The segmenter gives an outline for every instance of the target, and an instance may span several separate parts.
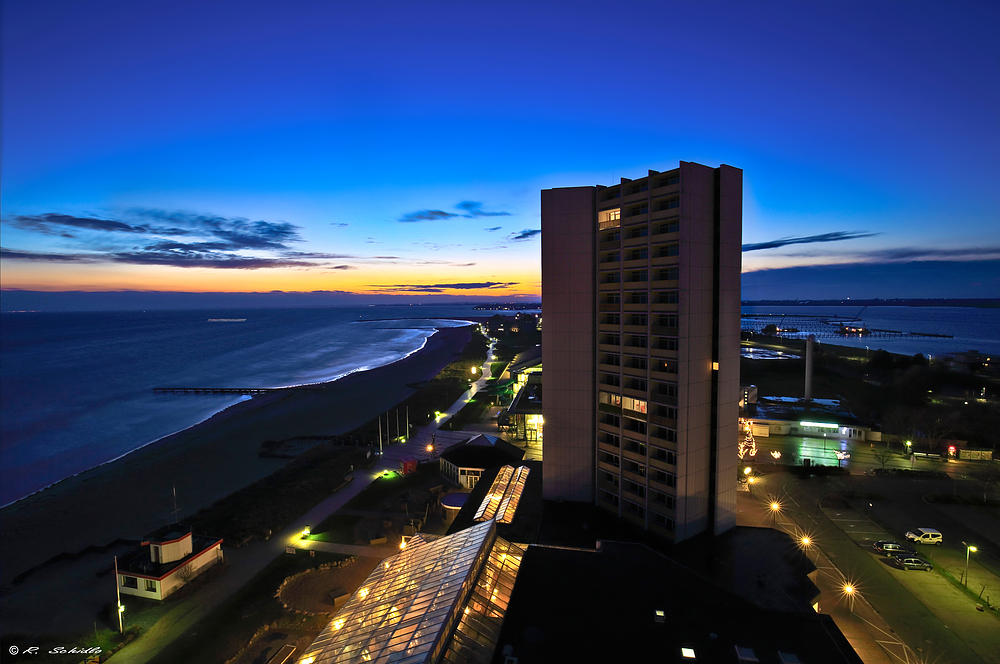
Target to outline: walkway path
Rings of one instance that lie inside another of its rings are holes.
[[[409,440],[384,448],[382,456],[372,469],[357,469],[351,473],[352,480],[328,498],[266,541],[257,541],[246,547],[225,552],[229,565],[227,572],[191,596],[181,601],[148,631],[114,656],[113,664],[146,664],[170,643],[197,629],[198,622],[218,607],[250,581],[278,556],[285,555],[285,547],[324,550],[351,555],[385,557],[399,552],[398,545],[375,547],[341,545],[301,540],[301,533],[307,525],[320,523],[345,505],[385,471],[398,469],[400,459],[404,455],[429,460],[436,451],[428,452],[426,448],[441,426],[462,408],[479,391],[484,389],[490,376],[490,364],[494,359],[494,346],[491,342],[481,376],[458,400],[433,421],[417,429]],[[442,432],[442,437],[450,438],[461,436],[456,432]]]

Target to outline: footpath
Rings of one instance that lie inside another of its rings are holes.
[[[372,468],[355,470],[348,476],[352,479],[335,493],[266,541],[257,541],[244,548],[225,551],[230,568],[221,576],[195,594],[181,601],[149,630],[115,655],[111,661],[115,664],[146,664],[175,639],[185,634],[196,633],[198,623],[249,582],[277,557],[285,554],[286,545],[304,549],[314,548],[351,555],[385,557],[399,552],[398,546],[372,547],[329,544],[302,540],[301,533],[307,525],[320,523],[343,507],[385,471],[398,469],[401,457],[406,456],[427,460],[435,456],[436,450],[428,451],[427,446],[435,439],[461,439],[461,434],[449,432],[438,433],[439,428],[467,404],[475,394],[486,387],[487,380],[491,377],[490,365],[494,360],[494,348],[492,342],[481,375],[459,399],[433,421],[418,429],[410,439],[384,448],[382,456]]]

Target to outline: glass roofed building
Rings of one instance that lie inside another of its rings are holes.
[[[299,659],[299,664],[339,664],[351,662],[374,662],[407,664],[444,662],[478,664],[491,662],[520,561],[524,554],[523,549],[496,536],[496,527],[492,520],[430,542],[417,535],[400,554],[383,560]]]

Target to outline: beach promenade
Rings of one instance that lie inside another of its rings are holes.
[[[333,544],[303,540],[301,534],[306,526],[320,523],[345,505],[385,471],[398,469],[401,456],[410,456],[426,460],[436,453],[426,450],[434,435],[440,448],[447,441],[458,441],[468,436],[458,432],[439,432],[440,427],[469,402],[476,393],[485,388],[494,354],[492,342],[480,376],[467,391],[436,419],[417,430],[409,440],[384,447],[382,456],[372,468],[355,470],[349,475],[352,479],[335,493],[266,541],[258,541],[239,549],[225,549],[229,567],[226,573],[203,588],[196,594],[181,601],[146,633],[115,655],[112,661],[116,664],[143,664],[150,661],[167,645],[189,633],[196,633],[199,622],[250,581],[278,556],[286,555],[286,547],[292,546],[298,549],[314,549],[359,556],[385,557],[399,552],[397,544],[373,547]]]

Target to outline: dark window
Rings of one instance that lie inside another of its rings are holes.
[[[627,260],[643,260],[648,258],[648,252],[647,248],[643,247],[629,250],[627,256]]]
[[[610,333],[606,333],[601,335],[601,339],[600,343],[606,345],[610,345],[619,346],[621,342],[620,334]]]
[[[670,487],[676,487],[676,476],[661,470],[653,470],[653,479]]]
[[[639,348],[647,348],[647,337],[643,335],[629,335],[626,340],[626,346],[630,347]]]
[[[657,280],[677,280],[679,277],[679,269],[676,267],[671,267],[669,268],[661,269],[657,271],[656,276]]]
[[[607,313],[602,316],[601,324],[612,325],[621,325],[621,317],[620,313]]]
[[[640,282],[644,282],[648,280],[648,272],[645,270],[638,270],[634,271],[629,271],[626,281],[630,283]]]
[[[645,291],[633,291],[627,293],[627,304],[646,304],[648,301],[648,293]]]
[[[674,497],[663,493],[654,491],[653,493],[654,501],[659,504],[664,506],[670,509],[674,509],[675,505],[675,501]]]
[[[625,502],[625,507],[627,512],[635,515],[640,517],[644,517],[645,513],[645,508],[644,508],[627,500],[623,502]]]
[[[640,497],[645,497],[646,493],[646,488],[643,486],[635,482],[628,480],[624,480],[624,488],[628,491]]]
[[[145,584],[145,588],[147,592],[156,592],[157,588],[156,587],[156,581],[152,580],[146,580]]]
[[[617,448],[620,446],[620,440],[619,436],[601,431],[603,432],[599,432],[599,436],[598,438],[600,442]]]
[[[620,456],[606,452],[599,452],[599,460],[615,467],[620,467]]]
[[[646,370],[648,361],[646,357],[631,356],[626,356],[626,366],[633,369],[642,370]]]
[[[600,375],[600,383],[607,386],[618,387],[620,386],[620,376],[616,374],[602,373]]]
[[[672,465],[676,465],[676,454],[669,450],[653,446],[651,450],[650,458],[667,463]]]
[[[646,455],[646,451],[647,449],[645,444],[634,440],[626,439],[625,444],[625,449],[631,452],[644,456]]]
[[[602,302],[605,304],[620,304],[620,293],[615,292],[604,294]]]
[[[648,315],[644,313],[640,314],[632,314],[628,316],[627,323],[628,325],[637,326],[646,326],[648,323]]]
[[[670,531],[674,531],[674,521],[665,516],[658,514],[654,514],[654,519],[656,524]]]
[[[674,257],[679,255],[679,244],[668,244],[657,246],[655,256],[659,258],[668,257]]]
[[[646,237],[648,234],[648,227],[644,225],[629,228],[626,232],[626,237],[629,239],[634,239],[642,237]]]
[[[637,391],[646,392],[648,388],[647,380],[633,377],[628,377],[627,379],[626,388]]]
[[[670,209],[674,209],[679,207],[679,198],[669,198],[669,199],[657,201],[658,205],[657,209],[661,211]]]
[[[670,290],[668,291],[662,291],[658,293],[657,303],[661,304],[677,304],[679,301],[679,292],[676,290]]]
[[[624,469],[628,471],[643,477],[647,476],[646,475],[646,468],[644,464],[640,464],[636,462],[626,459]]]
[[[615,427],[620,427],[620,417],[616,415],[608,413],[601,413],[600,420],[601,423]]]
[[[138,587],[138,580],[136,577],[128,576],[121,576],[122,583],[122,587],[137,589]]]
[[[675,220],[662,223],[657,226],[657,233],[659,234],[672,233],[679,232],[679,222]]]
[[[656,186],[659,187],[663,187],[673,185],[679,183],[679,175],[675,174],[664,176],[658,180]]]
[[[619,499],[618,496],[607,491],[601,489],[601,496],[603,501],[617,507],[619,503]]]
[[[611,284],[620,283],[621,279],[621,275],[620,272],[607,272],[603,274],[601,281],[606,284]]]

